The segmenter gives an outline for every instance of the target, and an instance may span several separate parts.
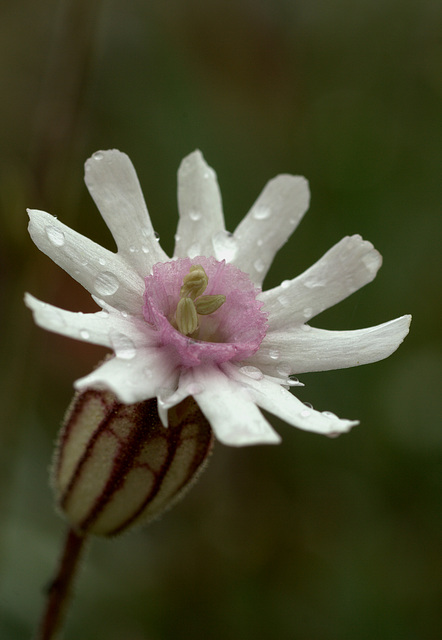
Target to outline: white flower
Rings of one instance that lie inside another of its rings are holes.
[[[305,322],[373,280],[381,264],[381,255],[358,235],[344,238],[303,274],[263,293],[260,287],[276,253],[298,225],[309,204],[309,188],[305,178],[281,174],[269,182],[233,234],[226,232],[217,177],[198,150],[184,159],[178,171],[179,221],[173,260],[166,255],[157,240],[134,168],[127,156],[116,150],[97,152],[86,163],[85,182],[118,246],[117,254],[107,250],[74,231],[44,211],[30,210],[30,234],[36,245],[89,291],[102,310],[89,315],[61,310],[26,294],[26,304],[32,309],[37,325],[70,337],[111,348],[115,355],[75,384],[77,389],[95,388],[112,390],[127,405],[157,396],[160,418],[166,423],[168,409],[192,394],[221,442],[237,446],[281,441],[259,410],[258,406],[299,428],[328,435],[345,432],[357,423],[309,408],[288,390],[298,382],[289,377],[306,372],[344,368],[377,361],[392,354],[408,332],[411,316],[404,316],[377,326],[353,331],[331,331],[314,328]]]

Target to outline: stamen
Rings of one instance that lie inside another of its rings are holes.
[[[201,315],[208,315],[216,311],[226,300],[226,296],[219,294],[221,295],[212,295],[202,296],[195,300],[195,305],[197,313]]]
[[[179,331],[184,335],[188,335],[192,333],[197,329],[198,323],[197,312],[193,300],[189,297],[182,297],[177,305],[176,316],[176,323]]]
[[[183,284],[180,290],[180,298],[188,297],[194,300],[204,292],[208,284],[208,278],[205,271],[201,265],[192,265],[189,272],[183,279]]]

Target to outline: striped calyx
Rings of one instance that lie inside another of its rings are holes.
[[[53,469],[53,484],[58,505],[74,529],[80,532],[108,536],[118,534],[136,523],[149,521],[159,515],[180,497],[196,478],[212,449],[213,435],[210,426],[191,397],[169,410],[169,427],[164,427],[159,418],[155,398],[131,405],[121,404],[112,392],[88,389],[75,396],[68,410],[55,453]]]

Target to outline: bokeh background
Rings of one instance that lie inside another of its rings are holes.
[[[115,147],[127,152],[136,166],[154,224],[167,251],[172,251],[176,220],[176,170],[182,157],[199,147],[219,175],[228,229],[233,230],[269,179],[281,172],[306,174],[312,189],[311,209],[289,243],[280,252],[264,286],[272,286],[304,270],[344,235],[358,233],[372,241],[384,256],[384,266],[374,282],[313,322],[323,328],[360,328],[412,312],[412,332],[397,353],[384,362],[350,370],[302,376],[301,398],[315,407],[362,421],[350,434],[333,440],[299,431],[271,419],[283,437],[282,446],[233,449],[218,445],[200,482],[180,504],[155,524],[112,541],[94,540],[80,574],[65,639],[112,640],[264,639],[333,640],[349,639],[434,640],[442,634],[441,517],[442,472],[440,298],[441,252],[441,4],[434,0],[150,0],[18,0],[0,5],[0,205],[1,416],[0,423],[0,637],[4,640],[28,640],[43,606],[43,591],[54,570],[64,532],[64,521],[54,512],[47,476],[54,438],[72,392],[72,381],[93,367],[105,352],[37,329],[22,302],[24,290],[61,307],[86,311],[95,309],[90,297],[35,248],[27,235],[25,206],[47,210],[78,230],[112,249],[112,241],[83,184],[83,161],[96,150]]]

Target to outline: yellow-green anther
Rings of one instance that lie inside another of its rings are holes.
[[[210,314],[214,312],[224,304],[226,297],[223,295],[208,295],[199,297],[195,302],[196,312],[201,315],[206,315]]]
[[[193,300],[189,297],[182,297],[178,303],[176,311],[176,323],[179,331],[184,335],[188,335],[192,333],[197,329],[198,323],[197,312]]]
[[[194,300],[204,292],[208,284],[208,278],[205,271],[201,265],[193,265],[190,269],[189,273],[183,278],[183,284],[180,290],[180,298],[188,297]]]

